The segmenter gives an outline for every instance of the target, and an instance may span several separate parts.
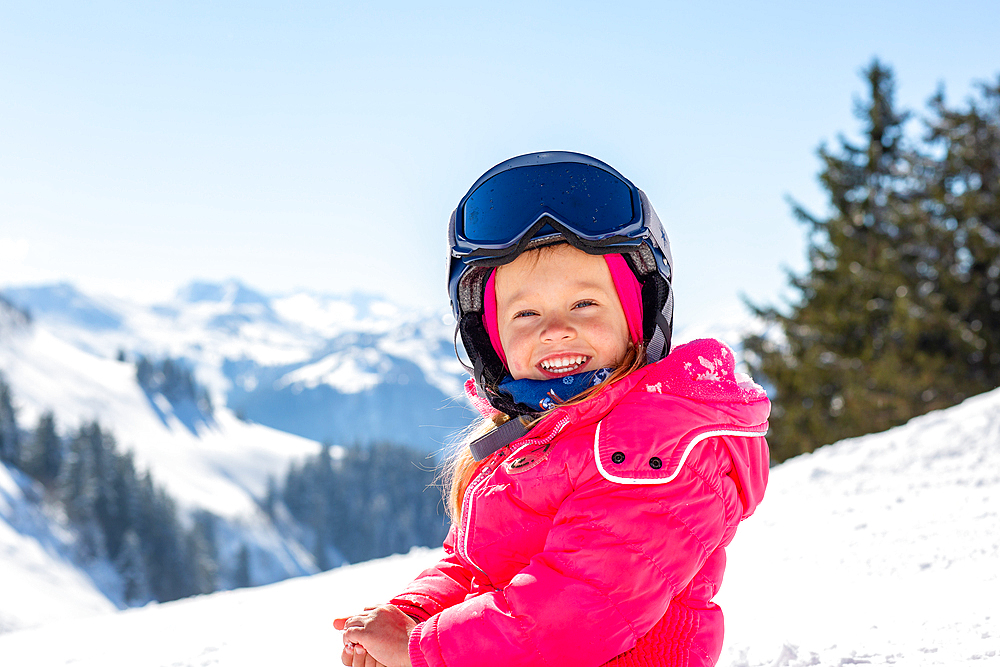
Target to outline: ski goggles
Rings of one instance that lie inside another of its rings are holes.
[[[525,155],[501,163],[482,176],[462,199],[452,217],[449,233],[452,257],[465,259],[469,264],[478,264],[476,258],[490,259],[520,253],[530,242],[549,237],[561,237],[578,246],[606,252],[615,247],[634,247],[650,236],[638,189],[622,175],[599,160],[576,153],[552,152]]]

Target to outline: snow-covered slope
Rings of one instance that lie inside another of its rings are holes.
[[[774,468],[767,497],[755,516],[745,522],[730,550],[729,568],[720,600],[727,614],[727,641],[720,664],[741,667],[867,664],[894,664],[920,667],[957,664],[1000,665],[1000,393],[1000,389],[945,411],[929,414],[891,431],[839,443]],[[0,635],[0,651],[5,667],[134,667],[215,665],[241,667],[287,664],[325,666],[338,664],[339,637],[329,624],[334,617],[385,599],[440,555],[440,551],[416,550],[412,554],[352,566],[259,589],[231,592]]]
[[[35,325],[0,328],[0,369],[13,389],[20,424],[32,428],[43,411],[51,410],[67,429],[95,419],[115,434],[122,448],[134,451],[139,467],[152,469],[156,478],[184,505],[202,508],[224,517],[249,515],[266,492],[267,476],[281,473],[289,462],[317,452],[318,443],[259,425],[241,422],[225,409],[216,409],[211,423],[198,423],[193,431],[175,415],[169,403],[147,395],[137,383],[135,365],[90,354]]]
[[[221,518],[217,533],[220,563],[232,564],[244,544],[252,554],[252,581],[262,584],[316,571],[312,556],[295,542],[282,535],[258,505],[267,492],[268,477],[280,478],[292,463],[317,454],[320,446],[316,442],[256,424],[241,422],[226,408],[217,408],[210,420],[185,424],[161,394],[149,395],[137,383],[135,365],[95,355],[69,344],[0,302],[0,370],[11,387],[20,425],[32,429],[43,412],[52,410],[64,434],[94,419],[115,436],[121,450],[133,451],[138,470],[150,470],[155,481],[177,501],[184,516],[195,510],[205,510]],[[41,497],[40,488],[32,491],[24,478],[3,467],[5,508],[0,506],[0,570],[31,590],[45,590],[54,580],[59,588],[66,569],[71,567],[69,534],[60,534],[58,516],[47,517],[23,503],[25,494]],[[80,595],[80,609],[76,609],[73,596],[64,595],[58,604],[44,606],[10,595],[6,585],[0,598],[0,630],[23,627],[112,603],[95,603],[88,592]],[[113,575],[97,570],[88,572],[92,587],[115,599]],[[20,568],[22,577],[12,575]]]
[[[98,587],[93,578],[97,573],[88,574],[71,564],[71,535],[61,529],[58,517],[48,515],[40,509],[40,490],[22,474],[0,463],[0,592],[0,634],[22,628],[35,626],[54,620],[83,617],[115,610],[115,606]]]

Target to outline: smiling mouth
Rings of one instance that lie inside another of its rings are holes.
[[[574,372],[585,365],[589,361],[590,357],[583,355],[568,355],[545,359],[539,363],[539,367],[545,372],[557,375],[562,375]]]

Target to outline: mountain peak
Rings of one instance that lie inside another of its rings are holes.
[[[195,281],[182,288],[177,295],[179,300],[188,303],[200,303],[204,302],[217,303],[226,303],[234,305],[245,304],[254,304],[269,305],[269,299],[259,292],[248,287],[236,279],[230,279],[220,283],[201,281]]]
[[[7,302],[18,308],[35,316],[44,316],[74,324],[90,331],[106,331],[119,329],[123,324],[120,314],[98,301],[81,292],[73,285],[65,281],[54,284],[8,288],[4,290],[3,296]]]
[[[19,307],[0,294],[0,334],[9,334],[26,328],[31,324],[32,320],[31,316],[28,310]]]

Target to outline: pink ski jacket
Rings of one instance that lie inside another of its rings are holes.
[[[634,372],[583,403],[555,409],[522,438],[487,458],[467,489],[461,516],[445,539],[445,559],[424,572],[391,602],[419,622],[410,637],[409,654],[413,665],[441,667],[514,667],[522,665],[714,665],[722,652],[723,612],[711,600],[719,589],[725,566],[725,551],[740,521],[755,511],[766,486],[769,458],[764,437],[770,405],[763,390],[747,377],[734,373],[733,351],[716,340],[701,340],[677,347],[664,360]]]

